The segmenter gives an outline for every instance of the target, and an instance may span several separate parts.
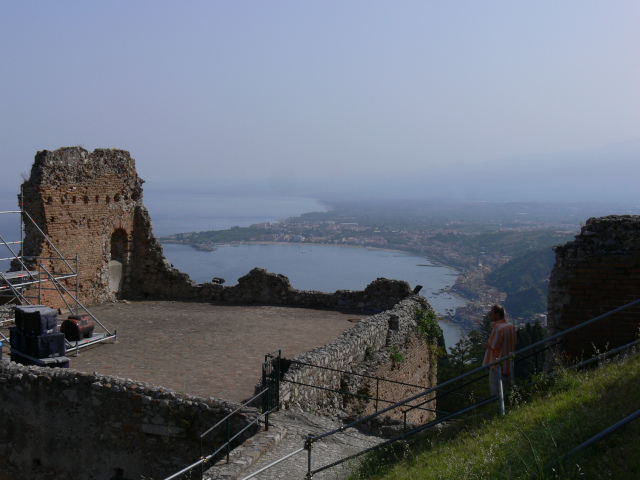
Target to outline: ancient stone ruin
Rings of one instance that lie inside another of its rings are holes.
[[[381,386],[385,398],[397,400],[435,384],[436,355],[434,346],[416,338],[417,309],[431,309],[425,298],[413,294],[408,282],[378,278],[361,291],[338,291],[331,293],[295,290],[286,277],[256,267],[230,286],[212,282],[198,284],[170,265],[152,231],[151,219],[142,201],[142,183],[129,152],[112,149],[98,149],[91,153],[79,146],[37,153],[29,179],[22,184],[23,208],[38,226],[26,221],[22,257],[37,257],[47,270],[63,276],[65,266],[59,255],[71,262],[79,261],[77,297],[86,306],[120,298],[178,300],[250,305],[254,304],[380,312],[340,335],[335,341],[293,360],[331,368],[323,370],[298,364],[285,375],[290,381],[305,380],[297,385],[287,384],[282,389],[281,406],[334,411],[342,408],[354,414],[370,414],[371,404],[354,405],[350,394],[373,388],[353,373],[385,375],[388,379],[421,386],[415,391]],[[188,464],[202,429],[239,406],[220,399],[203,399],[135,381],[69,370],[27,367],[8,362],[0,362],[0,403],[7,405],[0,426],[3,438],[12,438],[12,444],[0,444],[0,456],[7,472],[17,478],[34,467],[43,472],[58,471],[61,476],[90,474],[102,478],[138,478],[142,475],[164,475]],[[41,303],[61,309],[66,306],[54,288],[41,290]],[[404,355],[401,365],[389,364],[389,349],[395,348]],[[425,422],[432,414],[416,411],[407,418],[411,422]],[[100,462],[92,454],[84,461],[72,461],[85,450],[100,451]],[[44,447],[55,444],[64,446],[65,455],[50,455]],[[249,407],[237,421],[244,425],[258,413]],[[373,430],[393,427],[384,424],[370,426]],[[75,286],[69,281],[66,288],[76,294]],[[330,369],[345,370],[340,376]]]
[[[79,298],[83,303],[94,304],[131,294],[140,275],[134,275],[134,264],[138,265],[157,252],[161,252],[159,245],[155,245],[150,230],[149,216],[142,203],[142,180],[136,173],[134,160],[123,150],[99,149],[91,153],[80,147],[60,148],[53,152],[45,150],[36,155],[29,179],[22,184],[23,206],[64,257],[71,260],[77,254],[79,258]],[[30,222],[26,222],[23,255],[50,258],[56,257],[56,253]],[[54,307],[60,307],[61,300],[55,292],[44,291],[42,302]],[[63,267],[51,259],[49,267],[52,271]]]
[[[575,240],[556,248],[556,262],[551,275],[548,300],[548,326],[550,336],[615,309],[640,298],[640,216],[608,216],[589,219]],[[640,326],[640,306],[635,306],[567,335],[560,350],[572,358],[578,358],[585,354],[585,358],[592,356],[595,349],[602,351],[627,344],[637,338]]]
[[[413,293],[407,283],[393,280],[377,279],[363,291],[339,291],[332,293],[295,290],[284,275],[271,274],[262,269],[255,269],[239,279],[237,285],[227,286],[211,282],[196,284],[186,274],[172,267],[163,254],[162,246],[153,235],[151,218],[143,203],[142,179],[137,174],[134,160],[126,150],[98,149],[91,153],[80,147],[69,147],[51,151],[41,151],[36,155],[29,179],[22,186],[24,208],[65,258],[73,259],[77,253],[79,259],[78,298],[88,306],[120,298],[136,298],[226,302],[238,304],[270,304],[314,308],[387,310]],[[56,254],[33,225],[26,222],[23,255],[50,258]],[[62,301],[56,291],[44,290],[42,302],[56,308],[64,308]],[[49,260],[48,269],[53,270],[64,268],[59,260]]]

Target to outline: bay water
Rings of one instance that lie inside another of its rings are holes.
[[[438,313],[442,314],[466,303],[445,290],[455,282],[456,272],[448,268],[432,264],[427,258],[396,251],[368,248],[303,244],[245,244],[220,246],[217,250],[208,252],[198,251],[186,245],[163,243],[164,255],[176,267],[198,282],[210,281],[214,277],[224,278],[227,285],[233,285],[254,267],[265,268],[268,272],[286,275],[295,289],[329,292],[343,289],[361,290],[378,277],[407,281],[412,288],[418,285],[424,286],[421,292]],[[315,199],[300,197],[204,194],[187,192],[169,193],[146,189],[144,200],[152,218],[154,234],[158,237],[185,232],[228,229],[234,226],[246,227],[256,223],[273,222],[313,211],[326,211],[328,207]],[[7,240],[19,240],[19,215],[0,215],[0,234]],[[451,347],[461,338],[461,331],[454,325],[441,322],[447,346]],[[5,195],[0,198],[0,211],[17,210],[15,195]],[[9,251],[0,252],[0,258],[11,256]],[[8,265],[1,264],[0,268],[7,271]]]
[[[314,290],[328,292],[344,289],[361,290],[378,277],[407,281],[412,288],[422,284],[421,293],[438,313],[444,314],[449,310],[464,305],[465,301],[445,290],[454,284],[457,275],[454,270],[434,264],[426,258],[402,252],[360,247],[333,246],[293,243],[265,244],[239,244],[219,246],[216,251],[198,251],[186,245],[163,243],[164,255],[177,268],[199,283],[209,281],[214,277],[225,278],[225,285],[233,285],[253,268],[258,267],[287,276],[294,288],[301,290]],[[145,203],[152,217],[154,234],[160,236],[185,232],[228,229],[234,226],[246,227],[256,223],[273,222],[313,211],[327,211],[328,207],[315,199],[301,197],[197,194],[145,191]],[[446,344],[450,349],[461,337],[461,332],[455,325],[441,322]]]

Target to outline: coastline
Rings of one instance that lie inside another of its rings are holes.
[[[214,251],[219,248],[246,245],[261,245],[265,246],[278,245],[291,246],[295,245],[300,247],[307,246],[311,248],[315,246],[322,247],[335,247],[370,250],[375,251],[383,251],[417,257],[423,259],[432,265],[419,265],[422,267],[440,267],[450,269],[453,273],[447,275],[453,275],[457,278],[462,273],[459,268],[450,266],[426,256],[409,250],[403,250],[396,248],[372,247],[374,246],[325,243],[288,242],[276,241],[251,241],[245,240],[223,243],[212,244],[206,248],[202,248],[197,245],[190,242],[181,241],[177,241],[164,237],[160,237],[159,241],[163,243],[187,246],[201,252]],[[464,306],[455,308],[452,313],[443,313],[439,314],[439,321],[449,324],[459,330],[461,336],[467,335],[469,329],[468,325],[469,321],[456,321],[458,310],[466,307],[474,301],[462,295],[454,289],[454,285],[443,288],[437,292],[440,294],[447,294],[463,302]]]
[[[385,251],[402,253],[411,255],[422,258],[433,264],[431,265],[418,265],[424,267],[442,267],[447,268],[453,271],[458,275],[462,273],[459,267],[448,265],[438,260],[428,257],[423,254],[408,250],[404,250],[393,248],[378,247],[363,245],[337,244],[331,243],[316,243],[294,242],[270,241],[255,241],[247,240],[225,243],[216,243],[206,248],[191,242],[176,241],[168,237],[158,237],[158,241],[161,243],[184,245],[188,246],[198,251],[214,251],[218,248],[222,247],[238,245],[298,245],[321,246],[364,249]],[[455,295],[460,298],[467,300],[459,295]]]
[[[442,328],[442,324],[444,324],[450,328],[456,329],[457,333],[457,337],[461,340],[467,335],[461,327],[455,323],[448,320],[444,320],[443,318],[439,318],[438,322]],[[457,342],[452,345],[446,344],[446,337],[445,340],[445,346],[448,351],[453,347],[454,347]]]

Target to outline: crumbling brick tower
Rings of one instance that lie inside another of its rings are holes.
[[[142,201],[142,180],[136,172],[134,160],[127,151],[111,149],[97,149],[92,153],[80,147],[69,147],[52,151],[41,151],[36,155],[29,178],[22,186],[24,208],[65,258],[79,257],[79,300],[86,304],[94,304],[134,294],[136,279],[133,269],[142,267],[146,257],[147,264],[165,264],[161,248],[151,233],[151,221]],[[24,256],[55,257],[56,253],[29,222],[25,222]],[[43,303],[57,308],[64,305],[56,291],[43,290]],[[44,262],[49,268],[61,271],[63,267],[60,261]],[[133,260],[136,249],[139,257]]]
[[[551,274],[548,301],[548,322],[549,334],[557,333],[615,309],[640,298],[640,216],[611,216],[589,219],[574,240],[556,248],[556,262]],[[568,335],[559,350],[569,357],[578,358],[592,356],[595,348],[603,351],[624,345],[637,338],[640,325],[640,306],[636,305]]]

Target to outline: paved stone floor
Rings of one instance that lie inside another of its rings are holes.
[[[229,465],[224,460],[207,471],[204,476],[204,480],[235,480],[245,478],[278,460],[302,448],[308,435],[317,435],[335,430],[344,425],[340,420],[331,417],[304,412],[284,411],[271,415],[273,424],[267,432],[261,432],[232,452]],[[326,437],[313,444],[311,459],[311,469],[315,470],[346,458],[383,442],[382,438],[360,432],[354,428]],[[305,479],[308,467],[308,452],[304,450],[252,477],[258,480]],[[340,480],[347,478],[355,468],[362,457],[357,457],[315,474],[313,479]]]
[[[81,350],[78,357],[70,356],[70,368],[132,379],[170,388],[180,392],[206,397],[210,396],[239,401],[250,397],[261,375],[261,365],[265,354],[281,348],[283,357],[290,358],[332,341],[343,331],[354,326],[363,315],[342,313],[333,311],[266,306],[225,306],[200,303],[165,301],[133,301],[124,303],[110,303],[88,308],[112,332],[117,331],[118,343],[107,343]]]

